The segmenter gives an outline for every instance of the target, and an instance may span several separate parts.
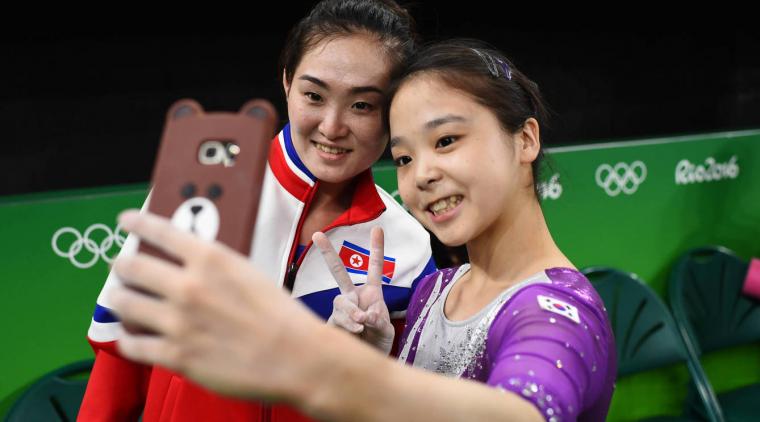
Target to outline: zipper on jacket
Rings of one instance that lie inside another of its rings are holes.
[[[288,258],[288,267],[283,281],[284,285],[289,291],[293,290],[295,280],[299,264],[306,252],[305,249],[297,263],[293,261],[305,219],[310,209],[311,203],[319,185],[319,181],[316,182],[308,193],[305,201],[305,205],[300,217],[292,243],[290,252]]]

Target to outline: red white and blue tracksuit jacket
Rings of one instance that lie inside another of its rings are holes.
[[[79,414],[79,421],[108,421],[137,420],[142,411],[144,422],[163,421],[171,422],[200,421],[287,421],[308,420],[288,408],[225,398],[214,394],[163,368],[140,365],[122,358],[115,347],[120,324],[110,311],[107,292],[119,279],[111,272],[99,296],[87,338],[96,352],[96,360]],[[292,288],[292,294],[325,320],[331,314],[333,298],[340,292],[319,252],[309,246],[295,259],[301,227],[319,182],[299,158],[290,138],[289,124],[271,143],[250,260],[257,268],[278,284]],[[366,282],[366,266],[371,226],[380,225],[385,233],[384,297],[393,316],[402,316],[417,281],[435,270],[428,234],[390,195],[375,185],[369,169],[359,175],[351,207],[323,230],[343,260],[354,284]],[[135,253],[137,246],[136,238],[129,236],[120,253]]]

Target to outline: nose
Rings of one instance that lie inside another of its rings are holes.
[[[196,215],[202,210],[202,206],[198,205],[191,207],[191,212],[195,215]]]
[[[442,173],[432,158],[425,155],[421,155],[415,158],[414,163],[416,168],[415,175],[415,184],[419,190],[430,190],[442,177]]]
[[[327,110],[319,126],[319,130],[321,135],[330,140],[339,139],[348,135],[348,126],[343,115],[342,111],[334,107]]]

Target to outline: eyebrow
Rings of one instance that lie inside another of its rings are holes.
[[[384,96],[384,91],[377,87],[373,86],[360,86],[351,88],[350,91],[353,94],[359,94],[367,92],[374,92]],[[317,85],[324,89],[329,90],[330,88],[328,84],[320,79],[309,75],[302,75],[297,79],[308,81]]]
[[[450,114],[439,118],[434,119],[424,124],[425,129],[429,131],[437,127],[447,123],[456,122],[465,122],[468,120],[462,116],[454,115]],[[404,143],[403,138],[399,137],[392,137],[389,142],[390,142],[390,149],[400,144]]]
[[[455,115],[450,114],[439,118],[434,119],[428,122],[424,125],[427,130],[430,130],[447,123],[456,122],[466,122],[467,119],[461,116]]]

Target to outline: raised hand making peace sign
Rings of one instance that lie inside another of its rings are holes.
[[[381,227],[374,227],[371,232],[369,262],[368,266],[367,283],[359,286],[354,285],[341,259],[325,235],[321,232],[315,233],[312,238],[314,243],[320,250],[327,265],[341,292],[334,300],[332,314],[327,322],[340,327],[350,332],[354,333],[386,354],[390,353],[394,338],[394,329],[391,323],[388,309],[384,301],[381,282],[384,259],[384,236]]]

